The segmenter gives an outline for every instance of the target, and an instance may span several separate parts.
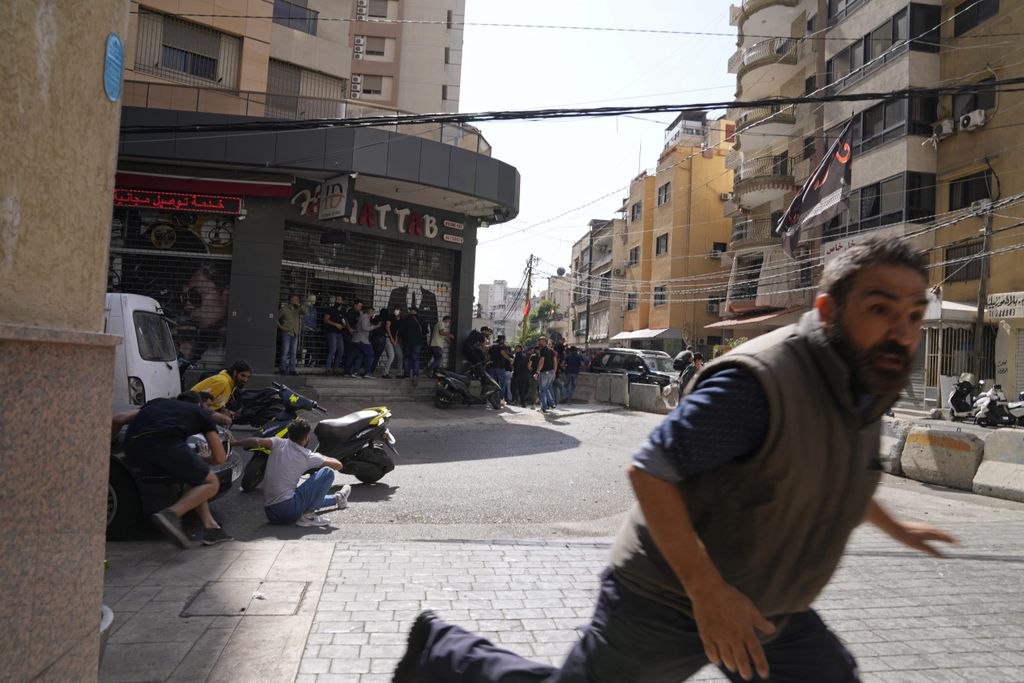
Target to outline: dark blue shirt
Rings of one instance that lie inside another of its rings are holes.
[[[579,353],[570,353],[565,359],[565,371],[568,373],[579,373],[581,368],[582,358]]]
[[[769,408],[763,388],[752,374],[740,368],[727,368],[701,380],[697,386],[650,435],[647,442],[634,457],[633,464],[653,476],[668,482],[675,483],[733,462],[750,458],[760,450],[768,430]]]

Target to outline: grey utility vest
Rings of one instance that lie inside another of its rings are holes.
[[[881,415],[892,405],[897,395],[881,397],[865,416],[855,407],[848,367],[827,342],[815,310],[794,324],[754,339],[702,368],[690,388],[699,384],[700,379],[728,367],[742,367],[756,376],[764,389],[769,409],[769,428],[762,449],[752,458],[695,476],[679,485],[695,530],[724,580],[748,596],[765,616],[778,616],[806,610],[830,579],[838,565],[851,532],[863,519],[879,479],[878,459]],[[654,543],[638,505],[633,506],[612,548],[611,565],[618,579],[633,591],[692,615],[692,607],[682,585]]]

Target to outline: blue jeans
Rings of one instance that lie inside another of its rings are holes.
[[[487,372],[495,379],[499,386],[499,396],[505,400],[509,400],[506,396],[508,389],[508,374],[506,370],[502,368],[489,368]]]
[[[455,625],[439,620],[431,621],[419,672],[420,679],[446,683],[487,683],[495,681],[523,683],[618,683],[624,681],[683,681],[695,674],[708,663],[695,621],[681,612],[643,597],[624,588],[609,570],[605,570],[592,620],[559,668],[525,659]],[[856,662],[847,649],[812,610],[790,615],[779,635],[763,646],[773,681],[829,683],[853,683],[859,680]],[[736,683],[744,679],[720,666],[726,678]]]
[[[563,374],[564,380],[564,399],[567,403],[572,400],[576,390],[579,373],[567,372]]]
[[[281,335],[281,355],[279,368],[281,372],[292,371],[296,370],[297,360],[297,336],[292,335],[282,332]]]
[[[403,359],[403,374],[414,377],[418,377],[420,370],[420,354],[421,344],[410,344],[402,343]]]
[[[343,362],[345,345],[343,335],[339,332],[327,332],[326,337],[328,352],[326,363],[326,369],[332,369],[343,366]]]
[[[441,367],[443,360],[443,348],[438,346],[430,346],[431,359],[428,363],[426,369],[426,373],[428,376],[432,376],[435,370]]]
[[[556,403],[554,397],[552,389],[554,374],[553,370],[540,372],[539,381],[539,386],[538,390],[540,403],[542,409],[546,409],[554,407]]]
[[[336,497],[327,495],[334,482],[334,470],[324,466],[297,488],[292,498],[269,506],[265,506],[265,513],[269,521],[273,523],[294,523],[302,514],[319,509],[336,505]]]
[[[372,368],[374,357],[372,346],[367,343],[353,342],[354,347],[353,356],[353,361],[351,365],[350,372],[354,374],[368,374],[372,372]]]

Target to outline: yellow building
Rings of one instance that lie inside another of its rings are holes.
[[[725,297],[727,273],[723,273],[721,260],[726,250],[732,224],[722,209],[732,187],[732,171],[725,167],[725,158],[731,147],[733,123],[725,119],[708,121],[703,113],[688,112],[679,116],[666,130],[666,143],[654,174],[645,174],[633,180],[626,212],[625,311],[623,331],[613,343],[676,352],[686,343],[706,352],[721,340],[707,337],[703,327],[718,320],[718,305]],[[720,278],[693,279],[721,274]]]

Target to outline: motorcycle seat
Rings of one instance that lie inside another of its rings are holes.
[[[364,429],[371,426],[371,422],[381,414],[375,410],[361,410],[342,417],[319,421],[314,431],[320,441],[327,440],[346,441]]]

